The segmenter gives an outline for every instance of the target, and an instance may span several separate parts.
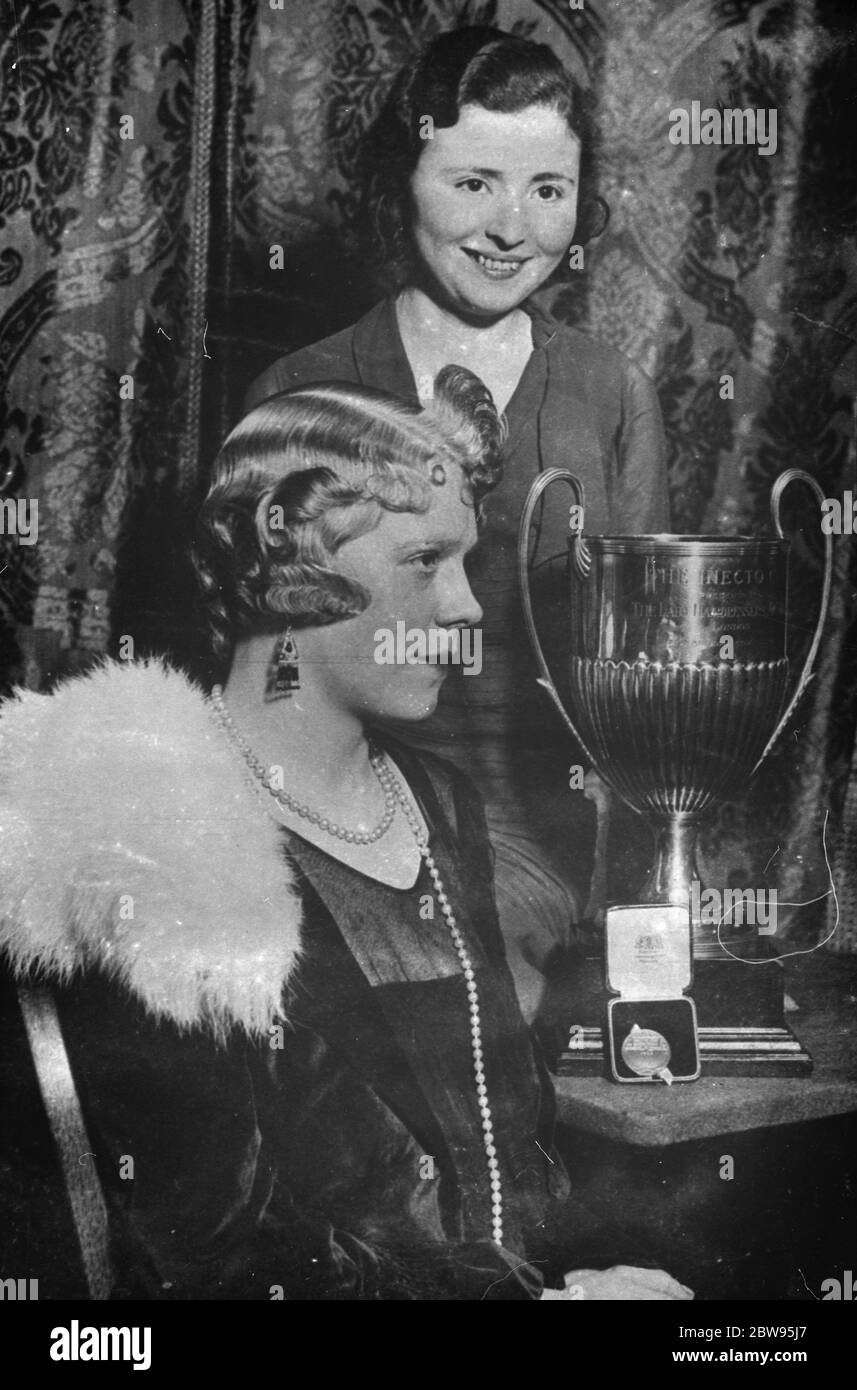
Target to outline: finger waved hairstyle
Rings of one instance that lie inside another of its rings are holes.
[[[254,408],[229,434],[218,455],[198,523],[193,558],[215,657],[227,657],[237,639],[255,632],[329,623],[358,615],[371,600],[367,590],[338,570],[335,553],[346,542],[373,530],[384,510],[422,512],[429,508],[433,486],[457,485],[457,468],[463,476],[463,496],[478,509],[481,496],[498,480],[503,429],[487,387],[470,371],[450,364],[434,380],[434,399],[425,410],[371,388],[339,383],[308,385],[282,392]]]

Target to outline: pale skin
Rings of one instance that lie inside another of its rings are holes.
[[[433,712],[447,668],[427,665],[379,665],[374,659],[376,631],[403,619],[408,627],[461,627],[479,624],[482,613],[468,582],[464,561],[477,542],[475,517],[460,470],[448,466],[446,483],[432,489],[430,506],[425,513],[382,512],[377,528],[339,548],[338,567],[366,587],[371,596],[370,606],[354,619],[299,630],[300,690],[287,699],[265,703],[266,680],[274,641],[269,633],[239,640],[223,698],[240,732],[266,767],[283,766],[286,790],[320,814],[351,829],[367,831],[378,823],[385,807],[381,789],[370,764],[365,724],[383,715],[418,720]],[[355,846],[333,838],[296,815],[273,806],[272,813],[306,839],[368,876],[400,889],[413,886],[419,873],[419,851],[403,814],[397,814],[388,833],[373,845]],[[606,1271],[576,1270],[567,1274],[565,1291],[546,1290],[542,1300],[683,1300],[693,1295],[663,1271],[618,1266]]]
[[[515,113],[492,112],[473,105],[463,107],[455,126],[436,129],[432,140],[427,140],[411,180],[413,238],[420,261],[420,278],[401,293],[396,306],[400,334],[419,390],[425,399],[437,370],[451,361],[468,367],[486,381],[499,411],[506,410],[533,348],[529,318],[519,305],[551,276],[572,242],[577,214],[580,145],[564,118],[552,107],[532,106]]]
[[[478,624],[483,613],[471,591],[463,563],[477,540],[474,508],[466,497],[461,469],[447,467],[447,482],[432,489],[430,508],[424,513],[382,511],[377,528],[339,547],[337,567],[364,586],[373,597],[366,610],[351,620],[297,630],[300,659],[300,690],[291,697],[266,704],[264,692],[274,641],[269,633],[240,640],[223,698],[239,729],[265,767],[282,766],[286,791],[321,815],[350,830],[370,832],[384,815],[384,796],[370,763],[365,724],[381,717],[420,720],[433,712],[449,666],[377,664],[375,632],[404,620],[408,628],[459,628]],[[373,845],[349,845],[272,802],[273,810],[284,823],[362,873],[397,888],[412,887],[419,873],[419,851],[404,816],[398,813],[389,831]]]

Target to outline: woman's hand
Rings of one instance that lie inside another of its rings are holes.
[[[605,1270],[577,1269],[564,1275],[565,1288],[561,1290],[545,1289],[541,1296],[541,1301],[644,1301],[686,1301],[694,1298],[693,1291],[679,1283],[662,1270],[618,1265]]]

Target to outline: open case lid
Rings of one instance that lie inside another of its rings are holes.
[[[605,956],[607,988],[627,999],[666,999],[680,997],[692,984],[692,936],[689,904],[642,904],[607,908],[605,925]]]

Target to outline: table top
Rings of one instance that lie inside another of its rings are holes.
[[[857,1111],[857,957],[837,956],[821,951],[784,961],[786,993],[798,1004],[798,1011],[786,1013],[786,1021],[813,1057],[813,1074],[799,1078],[702,1077],[695,1082],[644,1086],[621,1085],[601,1077],[555,1077],[559,1122],[614,1140],[644,1146],[661,1146],[748,1130],[820,1120]]]

